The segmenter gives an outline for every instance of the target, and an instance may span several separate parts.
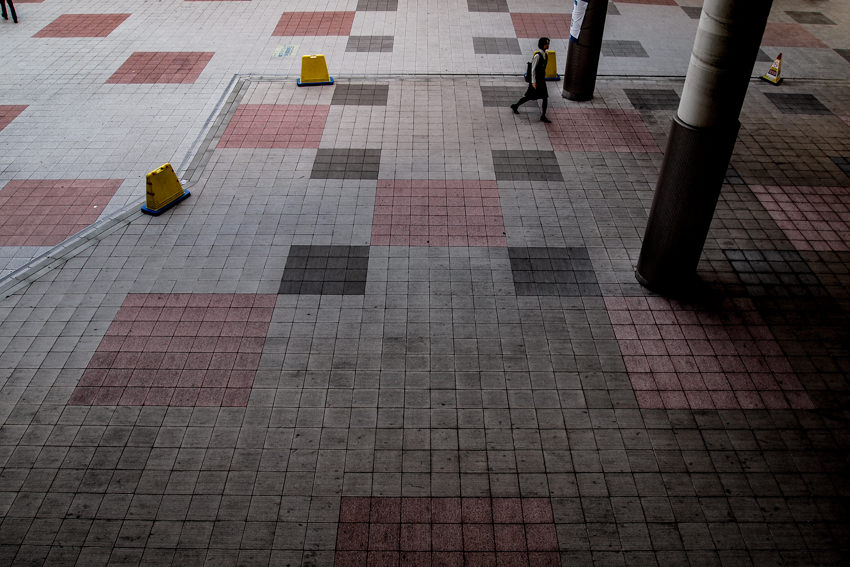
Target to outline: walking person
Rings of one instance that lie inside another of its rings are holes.
[[[2,8],[2,17],[4,20],[8,20],[8,17],[6,7],[6,3],[8,3],[9,7],[12,17],[14,23],[18,23],[17,15],[13,4],[12,0],[0,0],[0,8]]]
[[[541,121],[545,123],[551,122],[546,115],[548,104],[548,92],[545,79],[548,56],[547,52],[550,42],[549,38],[545,37],[541,37],[538,42],[539,50],[535,51],[531,61],[531,75],[529,79],[529,86],[524,96],[516,103],[510,106],[514,114],[519,114],[518,107],[528,101],[542,99],[542,104]]]

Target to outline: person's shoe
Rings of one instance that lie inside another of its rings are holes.
[[[551,119],[550,121],[546,116],[541,116],[541,122],[547,123],[551,123]]]
[[[515,104],[513,104],[509,106],[512,110],[514,114],[519,114],[518,110],[518,106]]]

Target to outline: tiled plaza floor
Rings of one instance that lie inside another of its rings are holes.
[[[844,2],[775,0],[754,76],[764,73],[781,50],[786,81],[779,87],[752,80],[741,117],[741,129],[699,268],[701,287],[683,298],[659,297],[636,284],[634,269],[701,9],[699,0],[610,1],[595,98],[585,103],[568,102],[552,81],[548,126],[530,102],[515,116],[508,107],[525,89],[519,74],[542,33],[565,64],[571,2],[466,0],[438,3],[388,0],[259,1],[74,2],[17,0],[18,24],[0,20],[4,67],[0,80],[0,565],[664,565],[846,565],[850,556],[850,318],[850,9]],[[171,161],[192,196],[159,218],[139,213],[147,172]],[[325,53],[335,85],[300,88],[296,84],[302,54]]]

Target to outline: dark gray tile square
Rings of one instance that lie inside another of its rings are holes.
[[[836,53],[837,53],[842,57],[849,62],[850,62],[850,49],[835,49]]]
[[[522,54],[518,39],[516,38],[486,37],[473,37],[473,49],[476,54]]]
[[[508,249],[515,291],[518,296],[600,296],[601,292],[587,250],[581,247],[561,248],[537,247],[509,247]]]
[[[311,179],[377,179],[380,163],[381,150],[377,149],[319,149],[316,156],[311,174]]]
[[[701,15],[701,7],[697,6],[681,6],[682,9],[690,19],[699,19]]]
[[[786,13],[797,22],[803,24],[833,25],[837,24],[820,12],[798,11],[786,11]]]
[[[352,36],[348,38],[345,51],[348,52],[392,52],[394,45],[394,36]]]
[[[613,2],[609,2],[608,6],[607,15],[621,15],[618,8],[616,6]]]
[[[806,262],[796,250],[749,250],[723,249],[724,254],[747,291],[748,296],[753,297],[769,296],[774,297],[827,297],[828,292]]]
[[[372,106],[386,106],[387,104],[389,89],[389,85],[371,84],[338,84],[334,90],[334,94],[331,101],[331,105],[349,105]]]
[[[551,151],[519,150],[493,150],[492,153],[496,180],[527,181],[564,181],[555,153]]]
[[[789,114],[824,115],[832,114],[832,112],[819,101],[814,95],[803,93],[765,93],[765,95],[782,113]]]
[[[356,8],[357,11],[397,11],[398,5],[398,0],[358,0]]]
[[[830,157],[834,164],[850,178],[850,156],[840,156],[838,157]]]
[[[649,56],[639,41],[625,40],[603,40],[601,50],[602,55],[614,57],[634,57],[647,58]]]
[[[363,295],[365,291],[368,264],[369,246],[325,246],[293,245],[290,249],[278,294],[353,295]]]
[[[502,107],[507,108],[521,98],[526,91],[526,87],[488,86],[481,86],[482,101],[484,107]]]
[[[507,0],[467,0],[469,12],[509,12]]]
[[[763,49],[759,49],[758,54],[757,52],[756,62],[773,62],[774,58],[767,54]]]
[[[634,108],[638,110],[677,110],[679,103],[679,96],[671,89],[625,89],[624,91]]]

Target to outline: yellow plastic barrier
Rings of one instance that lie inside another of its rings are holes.
[[[164,212],[186,198],[190,196],[190,192],[184,190],[170,163],[167,163],[146,175],[146,205],[141,207],[142,212],[156,216]]]
[[[300,77],[297,81],[297,86],[331,85],[335,82],[329,74],[324,54],[315,54],[313,55],[306,55],[302,56],[302,64]]]
[[[561,76],[557,73],[556,52],[553,50],[547,50],[547,61],[545,79],[548,81],[556,81],[560,80]]]

